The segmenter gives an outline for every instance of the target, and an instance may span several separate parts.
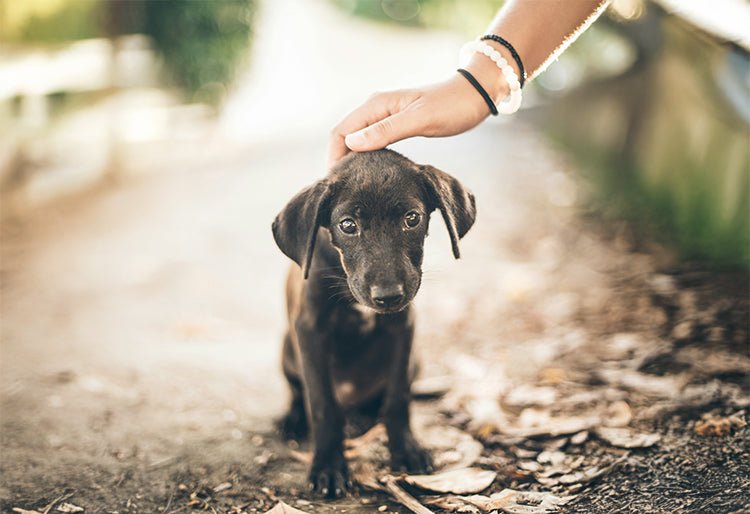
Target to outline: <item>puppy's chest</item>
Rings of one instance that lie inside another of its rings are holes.
[[[348,306],[331,319],[333,329],[331,334],[332,338],[331,345],[334,368],[340,371],[347,370],[359,370],[379,367],[386,361],[390,359],[393,341],[390,333],[393,327],[374,312],[363,308],[352,308]]]
[[[378,316],[376,312],[358,304],[344,308],[338,309],[331,318],[331,323],[337,336],[343,338],[351,338],[366,339],[375,334],[378,328],[379,324]]]

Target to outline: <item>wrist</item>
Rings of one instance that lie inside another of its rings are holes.
[[[506,97],[510,92],[510,87],[502,72],[498,68],[496,64],[486,56],[482,54],[475,53],[465,67],[477,80],[481,84],[496,103]]]

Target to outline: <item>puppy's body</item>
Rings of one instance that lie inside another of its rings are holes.
[[[336,401],[344,409],[355,409],[378,400],[384,392],[394,352],[394,338],[388,333],[398,324],[398,331],[406,328],[412,331],[411,306],[396,314],[378,314],[375,310],[360,305],[346,292],[337,287],[346,277],[339,261],[339,255],[331,244],[329,235],[320,229],[314,261],[326,267],[325,273],[312,272],[305,282],[300,267],[295,264],[290,266],[286,288],[289,329],[283,348],[283,370],[289,380],[302,384],[303,374],[300,361],[299,341],[295,328],[296,320],[303,316],[301,309],[307,309],[305,316],[317,317],[321,322],[321,330],[326,333],[329,346],[331,382]]]
[[[458,257],[458,241],[472,226],[475,216],[474,197],[451,176],[428,166],[419,166],[395,152],[387,150],[350,155],[335,167],[326,179],[317,182],[294,197],[274,221],[273,232],[278,246],[298,265],[293,265],[287,280],[288,331],[283,349],[283,369],[292,389],[292,404],[281,426],[287,437],[304,438],[310,423],[316,446],[309,478],[313,488],[328,496],[338,496],[347,486],[350,476],[342,453],[345,410],[365,406],[381,413],[386,426],[393,469],[424,472],[431,469],[429,454],[414,440],[409,423],[410,357],[413,334],[413,322],[410,304],[421,283],[421,265],[430,212],[439,208],[448,228],[455,256]]]

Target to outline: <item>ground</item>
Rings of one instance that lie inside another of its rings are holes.
[[[279,364],[283,317],[282,277],[287,263],[270,237],[270,221],[285,200],[316,176],[302,164],[314,141],[296,145],[296,151],[258,155],[251,150],[238,150],[229,164],[221,160],[124,180],[2,223],[2,449],[0,505],[4,513],[16,508],[40,510],[59,497],[90,512],[265,511],[279,499],[313,512],[369,512],[381,504],[398,513],[405,509],[384,494],[362,490],[337,502],[323,502],[304,491],[306,468],[277,437],[272,420],[284,411],[288,399]],[[478,222],[462,243],[462,260],[453,262],[440,219],[434,216],[427,248],[425,283],[417,298],[418,331],[416,347],[423,363],[423,377],[440,377],[450,390],[439,400],[416,402],[418,424],[458,427],[482,441],[484,449],[476,464],[500,472],[489,492],[506,488],[577,493],[569,512],[732,512],[748,507],[748,428],[731,424],[722,436],[699,436],[695,429],[702,415],[737,415],[747,403],[748,378],[746,277],[679,266],[664,247],[637,240],[627,226],[597,221],[580,207],[585,187],[577,182],[567,161],[541,141],[537,132],[519,123],[490,125],[445,142],[411,142],[400,150],[455,174],[477,193]],[[655,447],[630,450],[624,461],[588,485],[540,485],[535,479],[542,450],[585,456],[582,466],[595,466],[626,454],[593,436],[603,423],[662,435]],[[550,416],[600,416],[586,426],[588,441],[575,446],[565,429],[555,437],[543,434]]]

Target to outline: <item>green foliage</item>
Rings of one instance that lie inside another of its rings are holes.
[[[223,93],[234,77],[238,64],[248,56],[254,10],[253,0],[192,1],[176,0],[148,1],[144,5],[144,32],[152,37],[157,50],[163,59],[166,70],[172,81],[198,100],[213,104],[220,102]]]
[[[216,105],[221,101],[239,66],[249,56],[255,0],[133,0],[127,1],[73,0],[62,4],[61,8],[49,15],[31,17],[18,32],[15,42],[54,43],[97,37],[110,37],[124,34],[143,33],[151,37],[156,51],[161,58],[169,81],[183,90],[190,99]]]
[[[405,25],[449,29],[472,35],[482,31],[488,24],[503,4],[505,0],[332,0],[335,4],[357,16],[361,16],[385,22],[391,22]]]
[[[103,3],[93,0],[82,0],[66,3],[58,10],[47,16],[32,15],[20,29],[17,36],[12,39],[22,42],[47,43],[56,43],[98,37],[102,35],[100,24],[102,17]]]

